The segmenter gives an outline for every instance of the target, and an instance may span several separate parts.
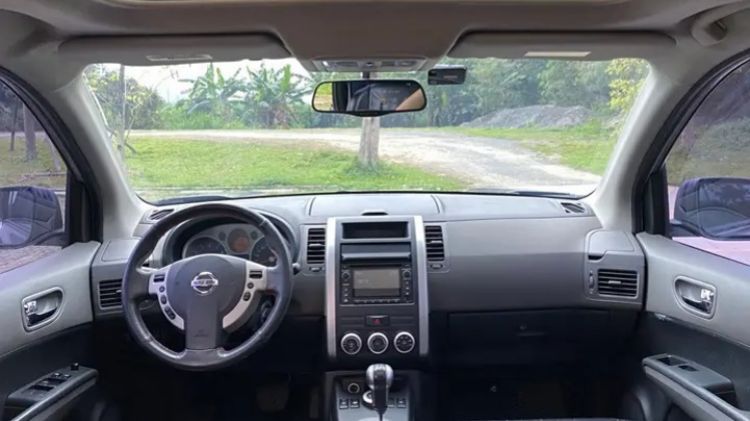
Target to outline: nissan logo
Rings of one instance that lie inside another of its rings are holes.
[[[203,295],[208,295],[218,286],[219,282],[214,276],[211,272],[201,272],[193,278],[191,282],[191,286],[198,294]]]

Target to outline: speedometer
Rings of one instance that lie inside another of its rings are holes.
[[[269,247],[266,238],[262,238],[258,240],[252,250],[251,259],[254,262],[267,266],[271,267],[276,265],[277,258],[273,251]]]
[[[188,257],[205,254],[226,254],[226,250],[220,242],[210,237],[202,237],[192,241],[185,249],[184,253],[184,257]]]

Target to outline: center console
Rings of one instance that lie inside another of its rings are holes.
[[[350,365],[371,362],[387,362],[391,364],[427,356],[429,348],[428,304],[425,238],[424,227],[421,217],[371,216],[359,217],[332,218],[328,220],[326,232],[326,292],[327,352],[330,359]]]

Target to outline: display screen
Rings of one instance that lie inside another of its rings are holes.
[[[400,274],[398,268],[379,268],[371,269],[355,269],[352,271],[353,275],[353,289],[355,297],[385,297],[398,296],[400,293]]]

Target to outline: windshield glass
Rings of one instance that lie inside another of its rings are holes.
[[[358,74],[308,73],[297,61],[288,59],[222,63],[137,67],[109,64],[91,65],[84,74],[103,114],[110,141],[119,155],[132,188],[144,199],[152,201],[193,196],[221,196],[230,197],[342,191],[468,191],[485,192],[530,191],[577,195],[589,194],[597,184],[612,151],[622,123],[649,70],[645,61],[630,59],[594,62],[529,59],[508,60],[494,59],[449,60],[445,63],[465,65],[468,71],[464,85],[428,85],[426,72],[371,75],[376,78],[414,79],[422,83],[428,98],[424,111],[369,118],[317,113],[310,106],[312,92],[318,81],[360,78]]]

